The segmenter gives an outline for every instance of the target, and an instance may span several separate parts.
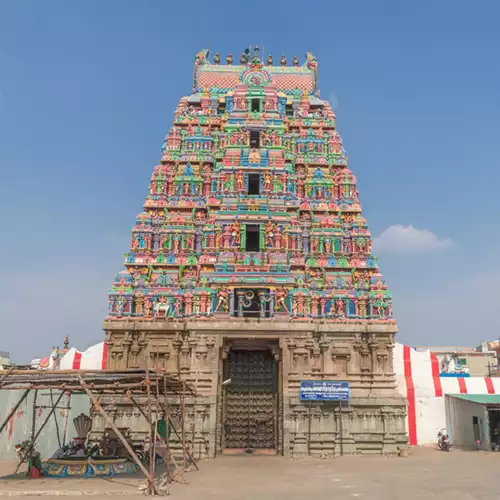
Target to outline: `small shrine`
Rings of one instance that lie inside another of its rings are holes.
[[[186,439],[184,398],[188,393],[192,398],[197,395],[187,383],[165,373],[147,369],[119,371],[107,370],[50,370],[36,371],[12,368],[0,371],[0,390],[13,391],[15,404],[0,421],[0,433],[14,422],[19,410],[31,394],[31,436],[14,446],[19,459],[13,474],[6,479],[16,479],[22,464],[27,463],[27,477],[31,479],[50,478],[86,478],[100,476],[114,476],[141,473],[147,481],[139,486],[140,490],[150,495],[169,494],[171,482],[177,481],[185,483],[184,473],[189,466],[198,470],[198,466]],[[115,421],[114,398],[127,402],[143,421],[146,431],[142,433],[142,441],[132,434],[132,429]],[[71,396],[86,394],[90,402],[89,415],[82,413],[73,418],[74,431],[68,433],[72,438],[67,442],[68,418]],[[53,430],[57,435],[58,446],[48,458],[38,451],[37,442],[43,433]],[[56,412],[60,412],[66,417],[63,435],[59,434]],[[181,400],[182,406],[175,414],[171,410],[171,403]],[[48,390],[50,395],[48,402],[39,400]],[[170,437],[174,433],[176,438],[174,447],[170,443]],[[91,433],[93,427],[98,429],[102,425],[103,432]],[[49,429],[53,418],[56,422],[55,428]],[[108,397],[106,408],[100,402]],[[156,467],[162,463],[165,467],[160,471]],[[182,462],[175,458],[176,453],[180,455]],[[65,405],[61,406],[62,399],[66,398]]]

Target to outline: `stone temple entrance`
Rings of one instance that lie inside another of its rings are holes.
[[[246,345],[236,343],[231,346],[224,363],[224,380],[232,379],[230,383],[223,388],[223,449],[227,452],[235,452],[239,451],[254,452],[261,450],[277,450],[278,426],[278,363],[271,351],[271,347],[266,343],[246,343]]]

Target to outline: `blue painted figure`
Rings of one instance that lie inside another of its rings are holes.
[[[190,177],[194,175],[194,172],[190,163],[187,163],[184,169],[183,175],[186,177]]]

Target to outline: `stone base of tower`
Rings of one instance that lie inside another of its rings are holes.
[[[284,437],[284,456],[309,455],[320,457],[332,457],[344,454],[396,454],[399,447],[408,443],[405,427],[406,401],[399,398],[355,398],[340,410],[339,404],[304,404],[294,398],[290,398],[289,411],[288,417],[285,422]],[[309,428],[309,418],[311,423]]]
[[[292,456],[309,454],[322,457],[364,453],[396,453],[398,447],[407,443],[406,420],[406,400],[397,394],[392,360],[395,329],[394,323],[344,323],[280,322],[266,319],[246,321],[234,319],[229,321],[187,322],[112,320],[105,321],[108,349],[108,367],[112,369],[141,368],[147,362],[151,368],[165,369],[168,373],[179,374],[196,392],[196,397],[186,396],[184,427],[186,439],[196,458],[211,458],[221,453],[258,452],[273,453]],[[351,398],[348,404],[304,402],[299,399],[300,380],[345,380],[350,382]],[[110,400],[103,403],[111,406],[117,425],[131,428],[133,440],[142,441],[149,427],[141,416],[126,400]],[[179,429],[181,420],[180,400],[172,400],[171,408]],[[96,417],[93,432],[94,438],[104,430],[104,423]],[[170,442],[175,449],[176,438],[174,434]]]

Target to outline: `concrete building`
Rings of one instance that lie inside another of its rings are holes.
[[[447,429],[453,446],[486,451],[500,451],[500,394],[449,394],[445,398]]]
[[[496,365],[490,367],[490,372],[492,376],[500,376],[500,339],[496,339],[498,340],[488,342],[486,343],[487,347],[488,350],[494,352],[496,357]]]
[[[10,364],[10,353],[5,351],[0,351],[0,370],[3,369]]]
[[[497,357],[495,352],[472,347],[473,346],[418,346],[414,349],[420,352],[429,351],[433,352],[437,357],[439,364],[440,373],[463,373],[472,376],[491,376],[491,371],[497,364]]]

